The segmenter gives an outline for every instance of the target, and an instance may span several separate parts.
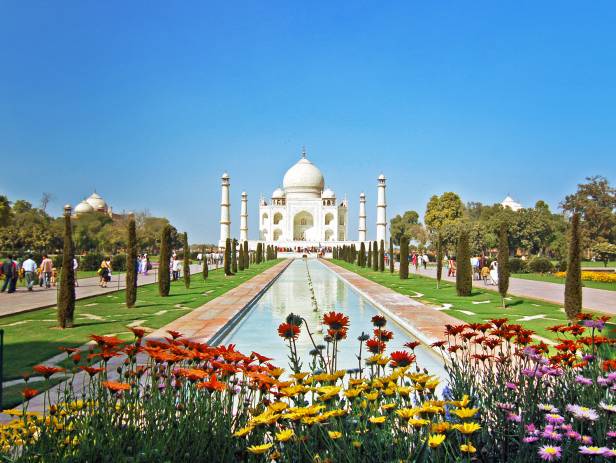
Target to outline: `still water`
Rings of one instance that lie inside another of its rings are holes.
[[[373,327],[371,323],[372,316],[380,313],[377,308],[346,283],[337,275],[316,259],[296,259],[287,268],[232,331],[222,340],[222,344],[235,344],[240,351],[248,355],[252,350],[272,358],[272,364],[288,368],[288,344],[276,334],[278,325],[283,322],[289,313],[295,313],[306,319],[317,344],[324,344],[323,333],[319,333],[323,314],[330,311],[342,312],[350,318],[350,325],[347,339],[339,343],[338,369],[349,369],[358,367],[357,355],[359,346],[358,336],[365,332],[372,336]],[[421,346],[416,348],[417,362],[421,368],[427,368],[429,372],[442,378],[446,377],[440,358],[431,349]],[[394,333],[394,339],[388,343],[386,354],[402,349],[405,343],[416,339],[389,319],[386,328]],[[303,326],[302,331],[297,342],[298,352],[303,361],[303,370],[308,371],[309,353],[314,348]],[[308,282],[308,271],[311,277],[319,311],[315,312],[312,305],[310,288]],[[364,345],[363,359],[367,356]]]

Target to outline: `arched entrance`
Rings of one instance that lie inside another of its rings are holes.
[[[325,232],[325,241],[333,241],[333,237],[334,233],[333,230],[329,229],[326,229]]]
[[[309,230],[314,226],[314,220],[312,214],[306,211],[301,211],[295,215],[293,222],[293,239],[296,241],[304,241],[308,239],[307,237]]]
[[[282,235],[282,230],[280,229],[275,229],[273,232],[273,240],[275,241],[279,241],[279,240]]]

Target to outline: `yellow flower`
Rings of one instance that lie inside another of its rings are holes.
[[[470,402],[470,399],[468,395],[463,395],[463,398],[459,401],[451,401],[450,403],[455,406],[458,407],[467,407]]]
[[[345,391],[345,396],[350,399],[355,398],[363,391],[360,389],[350,389]]]
[[[256,454],[262,454],[267,452],[273,445],[272,443],[265,443],[267,444],[249,446],[247,449],[249,453]]]
[[[431,427],[431,431],[435,433],[443,433],[446,431],[450,430],[451,426],[450,423],[446,422],[441,422],[439,423],[433,423]]]
[[[425,426],[430,423],[430,421],[425,419],[409,419],[409,424],[414,427],[417,428],[419,428]]]
[[[330,438],[334,440],[339,439],[342,435],[342,433],[338,431],[328,431],[328,434]]]
[[[378,391],[374,391],[370,393],[365,393],[364,396],[368,401],[375,401],[378,397],[379,393]]]
[[[358,448],[360,448],[362,444],[361,443],[360,441],[354,440],[352,443],[353,447]]]
[[[339,370],[335,372],[334,372],[332,376],[333,376],[337,379],[339,379],[343,378],[346,373],[346,370]]]
[[[471,442],[466,443],[468,444],[464,444],[460,445],[460,448],[461,452],[466,453],[474,453],[476,452],[476,448],[473,446]]]
[[[428,443],[431,448],[435,448],[441,445],[445,439],[447,437],[443,434],[431,434],[428,439]]]
[[[381,406],[382,410],[391,410],[396,407],[396,404],[394,403],[386,403],[388,404],[384,404]]]
[[[303,372],[299,373],[296,373],[290,376],[293,378],[299,381],[303,380],[309,373],[307,372]]]
[[[419,409],[417,408],[403,408],[395,411],[395,412],[400,418],[407,419],[407,420],[412,418],[419,413]]]
[[[365,380],[363,378],[355,379],[351,378],[348,382],[350,387],[354,387],[365,384]]]
[[[283,374],[285,370],[282,368],[278,368],[271,370],[270,373],[274,378],[277,378]]]
[[[281,389],[282,394],[285,396],[289,397],[293,397],[297,395],[297,394],[304,393],[308,391],[308,388],[302,385],[295,385],[297,386],[292,386]]]
[[[432,378],[425,383],[425,387],[428,389],[433,390],[438,386],[439,382],[439,380],[435,378]]]
[[[410,394],[411,388],[407,386],[401,386],[397,388],[398,394],[402,396],[407,396]]]
[[[389,396],[391,396],[395,394],[396,390],[393,388],[388,388],[383,390],[384,395]]]
[[[268,408],[272,411],[275,412],[279,412],[285,410],[288,406],[288,404],[283,402],[277,402],[270,404]]]
[[[384,423],[386,419],[386,416],[372,416],[369,418],[369,422],[373,424],[379,424],[379,425]]]
[[[293,430],[289,429],[286,429],[282,431],[277,433],[276,434],[276,440],[280,442],[285,442],[292,438],[295,434]]]
[[[251,426],[247,426],[237,431],[233,434],[236,437],[243,437],[249,434],[253,429],[253,427]]]
[[[456,410],[452,410],[451,412],[460,418],[464,419],[465,418],[470,418],[474,416],[479,410],[478,408],[461,408]]]
[[[338,417],[343,416],[347,413],[346,410],[340,409],[336,409],[329,411],[322,414],[322,415],[325,419],[329,419],[331,417]]]
[[[441,413],[445,410],[442,407],[434,405],[430,403],[424,403],[422,406],[420,411],[423,413],[434,414]]]
[[[388,364],[390,362],[390,358],[388,357],[382,357],[377,360],[377,362],[380,366],[384,366]]]
[[[471,434],[475,432],[480,429],[482,429],[480,425],[476,423],[470,422],[471,423],[466,423],[453,425],[453,428],[458,430],[459,431],[464,434]]]

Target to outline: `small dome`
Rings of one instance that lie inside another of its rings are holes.
[[[272,198],[283,198],[285,197],[285,193],[281,188],[277,188],[272,194]]]
[[[83,200],[75,207],[74,212],[77,214],[89,213],[94,211],[94,208],[85,200]]]
[[[331,189],[327,188],[322,192],[321,198],[335,198],[335,194]]]
[[[100,195],[98,195],[95,191],[90,197],[86,199],[86,202],[96,211],[106,211],[107,209],[107,204]]]
[[[385,174],[380,174],[380,177],[379,175],[378,180],[384,180],[387,178],[383,175]]]
[[[365,198],[366,197],[364,192],[361,192],[360,194],[360,198]]]
[[[319,197],[324,187],[324,178],[320,170],[311,162],[306,157],[302,157],[299,161],[288,170],[284,176],[283,185],[285,192],[302,196],[314,196]]]

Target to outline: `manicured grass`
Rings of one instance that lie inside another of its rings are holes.
[[[595,261],[582,261],[581,264],[582,267],[599,267],[603,268],[604,266],[603,262]],[[607,267],[616,267],[616,261],[609,261]]]
[[[512,323],[518,323],[536,332],[538,336],[554,340],[555,334],[546,330],[549,326],[568,323],[567,317],[561,307],[557,305],[531,299],[512,296],[507,301],[507,308],[501,308],[500,296],[497,292],[478,288],[473,288],[472,296],[466,297],[457,296],[454,283],[442,281],[440,289],[436,289],[436,279],[410,274],[408,280],[400,280],[398,273],[380,272],[358,267],[336,259],[336,264],[402,294],[410,296],[432,306],[442,307],[446,304],[452,304],[444,313],[469,323],[477,322],[481,323],[493,318],[509,318]],[[527,320],[523,318],[542,315],[544,318]]]
[[[562,278],[549,274],[527,273],[525,274],[512,274],[511,276],[515,278],[537,281],[542,281],[554,283],[565,284],[565,278]],[[592,281],[586,280],[582,282],[583,286],[591,288],[601,289],[605,290],[616,291],[616,283],[612,283]]]
[[[231,277],[226,277],[222,270],[212,270],[207,280],[203,281],[200,273],[191,275],[191,289],[185,289],[183,281],[172,282],[170,297],[163,298],[158,295],[158,285],[154,284],[138,287],[137,305],[129,310],[125,305],[125,291],[120,291],[78,301],[76,307],[74,328],[62,330],[57,328],[55,308],[42,309],[38,311],[2,318],[0,325],[5,331],[4,371],[6,380],[18,377],[24,372],[30,371],[31,367],[60,353],[59,347],[76,347],[88,342],[90,334],[107,335],[116,335],[121,338],[132,339],[132,334],[125,326],[132,324],[147,328],[156,329],[165,325],[244,282],[280,261],[273,260],[260,264],[253,264],[250,268]]]
[[[27,384],[25,383],[14,385],[3,388],[2,405],[2,410],[13,408],[22,403],[23,401],[22,391],[26,387],[42,391],[62,382],[64,378],[52,378],[48,381],[35,381],[37,382],[29,381]]]

